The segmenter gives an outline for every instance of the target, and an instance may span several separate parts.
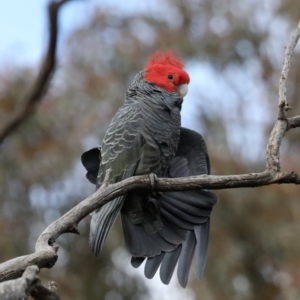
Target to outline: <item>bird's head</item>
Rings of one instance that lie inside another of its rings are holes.
[[[180,59],[172,52],[162,52],[158,51],[150,57],[147,64],[144,69],[145,71],[144,80],[160,87],[171,93],[174,92],[178,92],[181,97],[183,97],[187,94],[188,88],[188,84],[190,80],[189,76],[183,69],[184,65]]]

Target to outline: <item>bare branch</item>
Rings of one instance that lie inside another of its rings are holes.
[[[34,264],[41,268],[50,268],[56,263],[57,257],[57,248],[53,245],[57,238],[63,233],[74,232],[72,228],[76,227],[80,221],[96,209],[100,208],[117,197],[136,189],[152,190],[153,186],[152,181],[148,175],[131,177],[120,182],[99,188],[94,194],[84,200],[46,228],[39,238],[36,244],[36,252],[32,254],[12,259],[0,265],[0,281],[6,280],[20,276],[20,275],[28,265]],[[174,191],[204,189],[223,189],[264,186],[276,183],[287,183],[300,184],[300,176],[293,173],[275,173],[267,170],[261,173],[254,173],[238,175],[219,176],[207,175],[195,176],[180,178],[156,178],[155,186],[154,190],[161,191]]]
[[[281,168],[280,169],[280,164],[279,151],[282,139],[287,129],[287,121],[282,119],[278,119],[274,126],[269,138],[268,145],[267,143],[266,158],[266,165],[267,169],[271,172],[280,172]]]
[[[49,84],[53,74],[55,70],[56,62],[57,41],[58,31],[58,15],[61,7],[66,3],[73,0],[68,0],[54,1],[54,0],[49,3],[48,8],[49,32],[49,37],[47,50],[38,76],[30,91],[25,98],[21,107],[16,112],[12,117],[12,119],[0,129],[0,144],[14,131],[19,127],[21,123],[25,121],[35,110],[36,106],[47,92],[49,88]]]
[[[40,268],[50,268],[56,263],[57,257],[56,250],[53,246],[50,250],[46,251],[42,251],[33,253],[29,255],[26,255],[14,258],[1,264],[0,265],[0,282],[11,279],[17,278],[21,276],[24,271],[27,267],[32,265],[36,265]]]
[[[290,41],[290,42],[285,51],[284,57],[284,61],[281,73],[279,84],[279,108],[281,107],[283,109],[279,109],[279,113],[278,118],[282,119],[286,118],[286,112],[289,108],[290,109],[287,103],[286,95],[287,85],[287,80],[290,67],[291,59],[293,51],[295,47],[296,46],[300,36],[300,22],[299,22],[297,27]]]
[[[288,73],[289,73],[292,54],[295,47],[296,46],[300,36],[300,21],[295,31],[285,52],[283,65],[280,78],[279,85],[279,100],[278,111],[278,119],[274,126],[269,139],[267,147],[266,155],[266,159],[267,169],[271,172],[280,172],[280,166],[279,151],[282,139],[286,131],[290,129],[292,125],[297,125],[297,119],[287,119],[287,111],[291,109],[291,108],[287,102],[286,95]]]
[[[300,116],[295,116],[297,117],[288,118],[287,120],[288,124],[287,125],[287,129],[286,129],[287,131],[293,128],[295,128],[300,127]]]
[[[0,298],[3,300],[12,300],[27,299],[27,296],[31,295],[34,299],[39,300],[61,300],[57,292],[57,285],[53,282],[49,282],[48,289],[42,286],[38,276],[39,270],[38,266],[33,265],[27,267],[22,276],[22,277],[14,280],[10,280],[0,284]]]

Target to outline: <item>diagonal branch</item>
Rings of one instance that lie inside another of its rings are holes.
[[[52,76],[55,70],[56,62],[57,43],[58,31],[59,31],[58,24],[58,17],[60,9],[65,3],[72,1],[73,0],[64,0],[56,1],[52,0],[48,5],[49,35],[47,50],[38,76],[36,80],[31,89],[25,98],[21,107],[16,111],[11,120],[0,129],[0,144],[14,131],[33,113],[36,108],[36,105],[42,100],[43,96],[47,93]]]
[[[59,236],[64,233],[78,233],[77,227],[79,222],[95,210],[100,208],[117,197],[134,190],[138,189],[164,191],[176,191],[202,189],[222,189],[264,186],[277,183],[278,184],[285,183],[296,184],[300,184],[300,176],[293,173],[275,173],[267,170],[260,173],[252,173],[248,174],[219,176],[207,175],[195,176],[180,178],[156,178],[154,189],[149,175],[131,177],[118,183],[107,185],[103,185],[93,194],[81,202],[60,218],[48,226],[40,236],[36,244],[36,252],[31,254],[16,258],[0,264],[0,281],[6,280],[19,277],[28,265],[36,265],[40,268],[50,268],[56,263],[58,247],[53,244]]]

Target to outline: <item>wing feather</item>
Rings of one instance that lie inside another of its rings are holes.
[[[100,188],[105,176],[106,170],[110,168],[112,169],[110,180],[111,183],[117,182],[134,175],[136,169],[142,153],[143,143],[143,139],[141,135],[141,117],[138,104],[134,105],[128,105],[124,104],[118,111],[114,117],[104,137],[101,147],[101,162],[99,167],[99,171],[96,184],[96,189]],[[117,217],[123,205],[126,194],[113,200],[104,205],[100,210],[93,212],[92,216],[90,232],[90,245],[95,255],[99,255],[107,236]]]
[[[163,251],[159,256],[148,259],[145,266],[147,266],[147,277],[152,278],[157,270],[160,263],[160,276],[163,283],[168,284],[174,272],[177,262],[178,266],[177,274],[179,282],[184,288],[187,284],[191,265],[194,254],[196,250],[196,271],[199,278],[201,278],[203,274],[207,253],[209,237],[209,233],[210,215],[213,207],[217,202],[217,197],[214,193],[204,190],[197,190],[193,191],[171,192],[161,193],[158,199],[161,203],[161,219],[164,226],[158,233],[165,239],[178,246],[170,251]],[[201,135],[189,129],[181,128],[180,139],[176,155],[170,162],[169,171],[167,175],[172,178],[190,176],[194,175],[209,174],[210,170],[210,164],[205,143]]]

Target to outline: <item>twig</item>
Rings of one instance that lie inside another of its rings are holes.
[[[0,144],[14,131],[19,127],[21,123],[25,121],[34,111],[37,104],[41,101],[43,97],[47,92],[49,88],[49,84],[55,69],[56,63],[57,40],[58,32],[58,15],[61,7],[66,3],[73,0],[68,0],[54,1],[54,0],[49,3],[48,8],[49,32],[50,32],[49,37],[47,51],[45,56],[38,76],[30,91],[25,98],[21,107],[15,113],[12,117],[11,120],[0,129]]]
[[[288,105],[286,97],[287,84],[287,80],[290,67],[291,59],[293,52],[294,49],[298,42],[300,35],[300,21],[291,39],[289,44],[286,48],[284,56],[284,61],[280,77],[279,84],[279,99],[278,97],[279,110],[278,119],[285,119],[286,117],[286,111],[291,108]]]
[[[288,118],[287,120],[288,124],[287,125],[287,129],[286,129],[287,131],[293,128],[295,128],[300,127],[300,116],[295,116],[297,117]]]

